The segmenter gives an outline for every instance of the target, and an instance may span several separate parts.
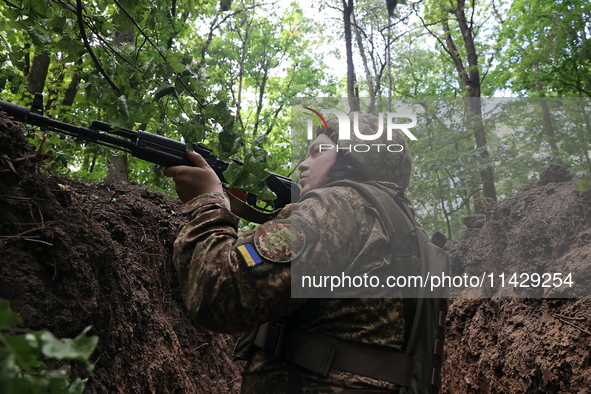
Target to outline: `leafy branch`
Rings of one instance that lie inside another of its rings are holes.
[[[81,0],[76,0],[77,7],[77,11],[79,27],[82,38],[85,46],[93,60],[98,70],[113,89],[120,95],[122,94],[121,90],[108,75],[102,66],[100,62],[89,43],[86,34],[84,23],[82,10],[83,10],[82,4]]]
[[[46,330],[35,332],[15,328],[15,326],[22,323],[20,316],[9,309],[10,301],[0,300],[0,386],[5,394],[42,393],[63,394],[81,394],[88,379],[76,379],[70,383],[70,375],[71,369],[69,364],[56,369],[52,365],[47,365],[37,358],[44,357],[48,359],[81,361],[85,363],[88,372],[92,372],[93,366],[88,359],[94,351],[98,341],[98,336],[87,337],[86,334],[92,327],[85,328],[81,334],[73,339],[58,339]],[[25,332],[19,335],[8,335],[4,332]]]

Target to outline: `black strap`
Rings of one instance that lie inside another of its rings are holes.
[[[228,192],[226,194],[229,198],[231,210],[234,214],[248,221],[260,224],[264,223],[276,217],[280,210],[275,210],[271,212],[263,212],[256,209],[246,203],[235,196]]]
[[[301,368],[292,364],[288,366],[288,394],[302,394],[302,387]]]
[[[263,349],[269,354],[274,357],[282,358],[308,370],[326,376],[331,369],[335,369],[385,381],[402,386],[409,387],[413,362],[412,357],[383,346],[379,346],[340,340],[329,336],[290,330],[286,327],[276,322],[269,322],[260,326],[255,339],[254,344]]]

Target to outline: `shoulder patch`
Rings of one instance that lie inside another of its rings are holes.
[[[244,259],[246,263],[249,267],[253,267],[258,264],[262,262],[261,258],[253,247],[252,243],[246,243],[246,244],[238,246],[237,250],[241,255]]]
[[[287,263],[299,256],[304,249],[306,242],[304,232],[294,223],[289,219],[283,219],[279,220],[272,220],[261,225],[256,231],[254,238],[254,242],[256,250],[264,259],[278,263]]]

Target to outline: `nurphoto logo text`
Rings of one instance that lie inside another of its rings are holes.
[[[320,112],[307,107],[304,107],[312,112],[319,118],[307,119],[307,136],[308,140],[314,139],[314,126],[313,121],[314,119],[320,128],[328,130],[327,122],[321,114],[335,114],[339,122],[339,141],[351,140],[351,124],[348,115],[343,111],[335,109],[321,109]],[[388,141],[392,140],[393,130],[400,130],[411,140],[418,140],[408,129],[417,125],[417,119],[416,115],[409,113],[386,112],[386,136]],[[385,151],[394,153],[403,151],[403,146],[399,144],[382,144],[360,144],[345,146],[336,146],[337,151],[342,150],[360,152],[367,152],[374,147],[379,153],[381,148]],[[383,135],[384,129],[384,113],[378,113],[378,130],[373,134],[362,134],[359,129],[359,125],[358,112],[353,112],[353,131],[358,139],[365,141],[373,141],[378,139]],[[336,148],[331,144],[320,144],[320,151]],[[411,123],[394,123],[394,119],[398,119],[401,118],[411,119]]]

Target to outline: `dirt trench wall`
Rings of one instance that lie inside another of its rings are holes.
[[[231,362],[232,338],[195,328],[184,313],[178,290],[178,282],[171,258],[174,240],[184,222],[178,202],[134,183],[108,184],[86,184],[50,176],[34,162],[34,157],[21,161],[23,157],[36,153],[23,137],[21,131],[0,115],[0,298],[11,300],[11,306],[24,320],[24,327],[34,330],[47,329],[59,337],[75,337],[87,326],[92,325],[91,334],[100,336],[98,346],[90,361],[95,364],[94,376],[89,379],[85,393],[217,393],[238,392],[240,383],[239,368]],[[83,365],[74,365],[73,375],[86,376]]]
[[[519,290],[507,288],[496,293],[479,289],[455,293],[472,299],[458,298],[453,301],[447,321],[446,356],[443,369],[444,393],[568,393],[591,394],[591,300],[587,298],[556,299],[561,293],[552,288],[540,290],[538,296],[547,298],[514,298],[520,295]],[[572,272],[578,295],[587,297],[591,286],[591,191],[583,192],[577,191],[567,167],[551,165],[540,175],[540,179],[499,203],[481,201],[479,214],[463,219],[468,227],[460,239],[449,242],[446,248],[452,256],[452,273],[501,272],[534,272],[542,266],[550,272]]]
[[[185,315],[178,292],[178,282],[171,260],[173,242],[183,223],[178,202],[136,184],[86,184],[50,176],[31,159],[18,161],[34,152],[19,131],[0,116],[0,298],[9,299],[25,321],[25,327],[35,330],[47,328],[59,337],[75,337],[88,325],[94,326],[91,334],[99,335],[99,345],[91,359],[95,366],[94,376],[90,378],[86,393],[237,393],[240,381],[239,370],[230,360],[233,338],[196,329]],[[491,298],[496,294],[484,294],[489,298],[455,299],[447,320],[446,357],[443,372],[443,393],[566,393],[591,394],[591,302],[587,299],[549,299]],[[556,269],[575,270],[581,278],[591,278],[591,193],[578,193],[564,168],[552,167],[534,183],[500,203],[482,203],[478,214],[465,220],[468,227],[461,238],[448,244],[447,249],[453,255],[452,269],[456,272],[474,272],[484,266],[488,269],[523,272],[535,266],[551,263]],[[82,365],[75,365],[73,371],[76,376],[87,376]]]

